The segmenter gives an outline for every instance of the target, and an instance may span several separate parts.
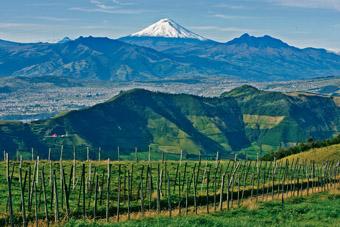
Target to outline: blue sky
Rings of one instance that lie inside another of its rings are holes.
[[[241,0],[237,1],[219,0],[173,0],[169,1],[159,0],[33,0],[1,0],[0,7],[0,39],[28,42],[37,41],[55,41],[67,36],[73,38],[83,35],[104,36],[116,38],[133,33],[162,18],[170,18],[187,28],[203,36],[220,41],[227,41],[246,32],[257,36],[267,34],[282,39],[290,44],[300,47],[321,47],[340,52],[340,0]]]

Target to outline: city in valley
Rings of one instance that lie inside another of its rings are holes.
[[[135,88],[142,88],[154,91],[159,91],[169,93],[184,93],[202,96],[211,97],[218,96],[224,92],[245,84],[249,84],[264,90],[287,92],[302,92],[339,97],[340,78],[335,77],[310,79],[294,81],[270,82],[259,82],[231,79],[213,78],[198,80],[160,81],[142,82],[100,82],[96,81],[84,82],[75,81],[71,79],[64,78],[53,81],[46,79],[37,82],[32,79],[21,79],[20,77],[15,79],[11,78],[0,79],[0,120],[12,120],[29,121],[43,119],[65,112],[92,106],[96,104],[104,102],[110,99],[121,91],[128,90]]]

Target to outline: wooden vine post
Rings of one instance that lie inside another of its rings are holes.
[[[109,219],[109,215],[110,199],[110,187],[111,171],[111,166],[110,159],[108,159],[107,164],[107,193],[106,210],[106,220],[108,223]]]
[[[121,186],[121,166],[122,165],[118,164],[118,177],[117,181],[118,179],[117,192],[117,213],[116,218],[117,222],[119,222],[120,216],[119,217],[120,213],[120,202]]]

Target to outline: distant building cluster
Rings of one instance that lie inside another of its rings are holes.
[[[185,93],[207,97],[218,96],[224,92],[245,84],[250,84],[259,88],[267,90],[288,92],[295,91],[307,91],[318,92],[318,88],[329,85],[339,85],[340,79],[335,78],[298,81],[270,82],[251,82],[229,79],[223,79],[215,77],[203,80],[182,82],[159,82],[141,83],[137,82],[123,83],[96,83],[73,87],[58,87],[54,85],[38,84],[32,84],[32,86],[25,86],[13,92],[7,93],[0,93],[0,120],[16,120],[29,121],[46,118],[62,112],[84,108],[106,101],[123,90],[127,90],[135,88],[142,88],[154,91],[158,91],[170,93]]]

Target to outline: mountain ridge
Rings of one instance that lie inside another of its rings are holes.
[[[61,76],[72,75],[73,78],[88,79],[113,80],[121,81],[132,80],[159,79],[174,74],[173,71],[178,72],[183,70],[183,75],[186,72],[194,71],[188,64],[184,64],[163,53],[144,47],[139,47],[122,42],[118,40],[114,40],[104,37],[97,38],[92,36],[86,37],[80,37],[74,40],[63,43],[49,44],[50,43],[26,44],[12,47],[8,49],[0,50],[0,60],[3,52],[4,61],[0,66],[0,76],[12,75],[15,76],[37,76],[50,75]]]
[[[123,81],[145,81],[183,78],[188,79],[194,79],[198,77],[219,77],[238,78],[244,80],[260,81],[305,79],[326,76],[340,76],[340,55],[331,53],[324,49],[308,48],[301,49],[290,45],[280,40],[267,35],[260,37],[251,36],[247,33],[226,43],[222,43],[207,39],[193,33],[169,19],[164,19],[150,26],[133,36],[127,36],[116,39],[112,39],[105,37],[80,37],[74,40],[67,40],[61,43],[20,43],[0,41],[0,76],[63,76],[81,79]]]
[[[112,149],[119,146],[123,155],[130,155],[136,147],[145,152],[151,144],[152,152],[164,152],[176,154],[181,150],[190,155],[213,155],[219,150],[221,157],[232,157],[235,153],[252,158],[258,153],[262,155],[276,150],[282,146],[288,146],[305,141],[311,137],[318,139],[330,138],[340,130],[340,118],[339,109],[331,98],[301,95],[293,96],[278,92],[265,92],[249,86],[243,86],[224,94],[220,97],[209,98],[183,94],[170,94],[159,92],[154,92],[143,89],[135,89],[123,92],[107,101],[89,108],[74,111],[45,120],[35,121],[30,123],[4,122],[0,123],[0,149],[5,149],[13,155],[14,151],[18,150],[26,152],[32,147],[38,150],[45,151],[50,147],[58,146],[62,144],[66,147],[79,146],[94,149],[101,147],[103,157],[112,153]],[[54,134],[58,137],[50,137]]]
[[[245,33],[239,37],[229,41],[224,44],[228,45],[247,44],[250,46],[259,47],[272,47],[276,48],[287,47],[293,47],[291,46],[279,39],[271,37],[272,36],[266,35],[259,37],[252,36],[247,33]]]

